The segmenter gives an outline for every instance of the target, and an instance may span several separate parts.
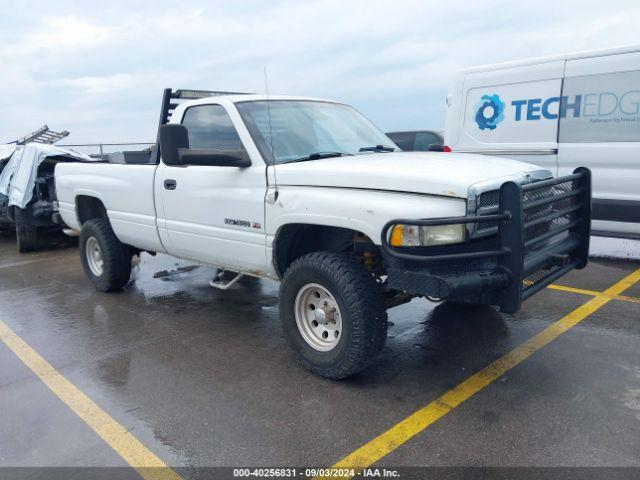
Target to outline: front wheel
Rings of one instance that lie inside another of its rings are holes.
[[[82,227],[80,238],[80,248],[81,262],[85,273],[97,290],[104,292],[119,290],[127,284],[130,278],[132,253],[128,246],[120,242],[114,233],[107,219],[94,219],[86,222]]]
[[[306,255],[296,260],[285,273],[280,290],[280,313],[285,337],[303,365],[316,374],[333,379],[345,378],[362,370],[383,347],[387,331],[387,314],[379,287],[372,275],[360,264],[346,254],[319,252]]]

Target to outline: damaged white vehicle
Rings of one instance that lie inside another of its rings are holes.
[[[58,205],[55,191],[54,178],[55,165],[60,162],[79,161],[95,161],[89,157],[77,151],[39,143],[29,143],[25,145],[3,145],[0,152],[11,156],[0,162],[0,227],[7,229],[15,229],[18,248],[20,252],[29,252],[38,248],[43,238],[54,232],[58,232],[64,227],[58,220]]]
[[[341,379],[362,370],[384,345],[387,332],[387,309],[416,297],[498,306],[503,312],[516,312],[521,302],[571,270],[586,266],[590,223],[590,171],[581,168],[569,176],[553,179],[551,173],[533,165],[511,160],[461,154],[402,152],[373,124],[349,106],[332,101],[283,96],[231,95],[165,90],[161,115],[158,148],[145,155],[124,155],[124,164],[58,164],[55,177],[62,221],[81,232],[80,255],[87,276],[99,291],[122,289],[130,279],[132,256],[145,252],[161,252],[210,264],[237,274],[267,277],[280,280],[280,314],[285,336],[303,365],[318,375]],[[214,285],[224,289],[230,285],[220,280]],[[184,98],[207,97],[179,103]]]

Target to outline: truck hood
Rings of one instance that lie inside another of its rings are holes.
[[[497,181],[528,172],[543,170],[536,165],[502,158],[480,155],[431,152],[391,152],[389,153],[374,153],[276,165],[276,175],[278,185],[350,188],[393,191],[466,198],[470,186],[482,182]]]

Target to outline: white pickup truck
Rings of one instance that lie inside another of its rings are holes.
[[[465,154],[402,152],[368,120],[349,106],[331,101],[294,97],[233,94],[227,95],[168,89],[164,93],[157,147],[146,154],[123,154],[124,162],[57,164],[55,176],[61,221],[81,232],[80,253],[85,272],[98,291],[119,290],[129,282],[132,256],[145,252],[164,253],[213,265],[237,275],[226,284],[221,278],[212,285],[225,289],[243,274],[280,280],[280,314],[286,338],[304,366],[323,377],[344,378],[361,370],[384,345],[387,329],[387,309],[418,296],[465,303],[495,305],[505,312],[515,312],[523,301],[572,269],[586,266],[589,242],[591,188],[589,171],[583,168],[568,176],[554,179],[549,171],[518,161]]]

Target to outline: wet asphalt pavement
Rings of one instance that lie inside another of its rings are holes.
[[[62,247],[25,255],[18,254],[11,238],[0,238],[0,319],[47,361],[170,466],[329,466],[589,300],[587,295],[548,289],[531,299],[516,316],[502,315],[490,308],[464,308],[418,300],[391,310],[389,337],[382,355],[369,369],[345,381],[331,381],[314,376],[299,366],[287,347],[279,327],[276,282],[247,278],[225,292],[208,287],[215,269],[168,257],[143,255],[132,282],[123,293],[97,293],[83,275],[76,247]],[[640,302],[613,300],[379,462],[391,466],[640,466]],[[0,341],[0,466],[127,466],[121,458],[37,378],[14,353]],[[601,292],[640,267],[640,263],[593,261],[585,271],[574,272],[557,283]],[[623,294],[640,297],[640,284]]]

